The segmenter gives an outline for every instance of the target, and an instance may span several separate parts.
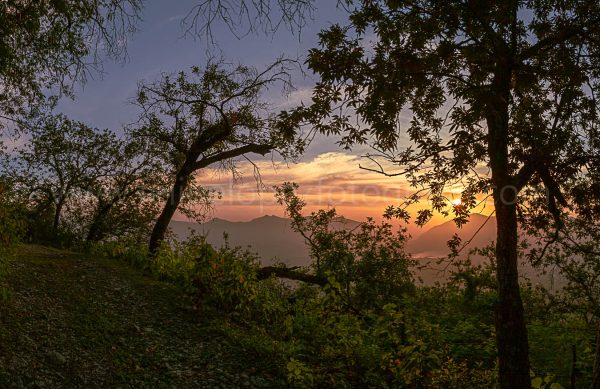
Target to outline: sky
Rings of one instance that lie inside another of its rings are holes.
[[[206,40],[185,36],[180,22],[196,4],[198,0],[163,1],[155,0],[146,2],[138,32],[129,38],[127,59],[121,62],[105,62],[103,75],[96,74],[83,85],[77,88],[75,100],[62,100],[57,110],[97,128],[108,128],[118,131],[124,126],[135,122],[140,111],[132,102],[139,81],[156,81],[161,74],[186,70],[195,65],[202,66],[210,55],[219,55],[228,61],[263,68],[281,55],[304,60],[308,49],[317,46],[317,32],[337,22],[345,24],[345,13],[336,8],[336,1],[317,1],[316,10],[301,33],[293,33],[282,27],[274,36],[254,32],[238,39],[223,23],[214,25],[213,36],[220,49],[215,49]],[[292,180],[300,185],[300,194],[308,204],[307,210],[335,207],[341,215],[357,220],[363,220],[367,217],[379,217],[387,206],[399,204],[412,190],[401,177],[390,178],[360,169],[359,165],[367,162],[359,156],[367,151],[363,148],[347,152],[338,147],[335,138],[318,136],[297,163],[254,158],[260,168],[262,185],[257,185],[252,164],[240,162],[241,179],[234,179],[230,172],[208,169],[198,175],[201,185],[221,192],[221,198],[216,200],[209,216],[238,221],[245,221],[267,214],[284,215],[283,208],[275,203],[272,187]],[[269,97],[274,109],[291,106],[301,101],[308,102],[315,79],[309,71],[304,78],[299,72],[293,77],[296,89],[289,97],[274,92]],[[177,219],[183,220],[184,216],[178,215]]]

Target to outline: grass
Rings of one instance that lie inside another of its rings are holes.
[[[12,293],[8,301],[0,302],[0,387],[48,387],[52,388],[103,387],[169,388],[174,387],[272,387],[281,385],[266,356],[255,355],[229,335],[227,319],[217,312],[206,310],[199,314],[177,287],[142,275],[123,264],[79,254],[36,246],[26,246],[11,264],[7,282]]]

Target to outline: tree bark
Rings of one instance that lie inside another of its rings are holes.
[[[516,210],[515,205],[505,204],[501,200],[496,204],[497,226],[496,259],[496,268],[498,287],[498,301],[496,315],[496,331],[499,365],[500,386],[502,389],[527,388],[531,387],[528,351],[528,340],[523,307],[518,280],[518,266],[517,246],[518,240]]]
[[[152,255],[156,254],[167,232],[169,224],[181,201],[184,192],[188,185],[191,171],[185,164],[176,175],[176,179],[168,199],[164,206],[162,211],[154,226],[149,243],[149,250]]]
[[[185,161],[182,167],[177,174],[175,182],[168,200],[153,229],[149,244],[150,254],[155,255],[162,241],[163,241],[171,219],[179,206],[183,193],[187,187],[191,174],[214,163],[233,158],[249,153],[256,153],[264,155],[275,147],[270,144],[248,144],[235,148],[220,152],[205,158],[198,160],[201,153],[213,146],[217,142],[225,138],[231,131],[217,128],[213,138],[210,138],[210,134],[205,136],[203,135],[197,138],[190,148]]]
[[[61,196],[61,198],[56,204],[54,215],[53,224],[53,230],[55,234],[58,230],[58,226],[59,228],[61,213],[62,213],[62,209],[64,206],[64,200]]]
[[[497,226],[496,253],[496,272],[498,287],[498,302],[496,308],[496,335],[498,355],[500,389],[531,389],[530,368],[528,350],[528,340],[523,307],[518,279],[518,229],[516,208],[517,196],[522,186],[517,187],[516,178],[512,176],[509,161],[509,105],[512,99],[510,91],[512,74],[512,63],[508,54],[503,54],[499,60],[490,92],[487,96],[486,122],[488,127],[488,153],[490,161]]]

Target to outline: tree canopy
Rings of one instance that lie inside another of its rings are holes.
[[[478,200],[477,194],[493,195],[498,225],[496,253],[499,296],[497,326],[501,387],[529,387],[528,347],[517,274],[517,216],[528,202],[524,188],[539,187],[547,194],[546,210],[553,215],[556,228],[561,226],[559,207],[569,206],[564,193],[570,181],[584,177],[587,182],[597,182],[599,141],[598,134],[598,95],[600,83],[599,4],[595,1],[570,2],[526,1],[494,2],[405,1],[353,1],[348,26],[335,25],[320,33],[320,47],[310,51],[308,65],[321,77],[314,90],[312,105],[283,115],[286,120],[307,121],[322,133],[340,135],[343,147],[369,142],[375,151],[368,156],[374,164],[367,168],[387,175],[403,175],[415,187],[425,190],[436,211],[453,209],[461,222]],[[464,186],[461,207],[452,207],[444,194],[451,183]],[[589,197],[599,196],[596,190]]]
[[[171,219],[177,210],[182,211],[180,205],[190,200],[188,191],[194,187],[202,188],[196,182],[196,172],[212,165],[220,165],[237,175],[236,158],[242,157],[250,161],[246,155],[251,153],[265,155],[275,150],[284,156],[293,156],[302,146],[302,142],[298,141],[293,128],[280,128],[273,120],[273,115],[269,113],[263,95],[267,89],[278,84],[285,89],[290,87],[289,72],[290,61],[278,60],[262,71],[243,65],[234,66],[217,61],[209,62],[205,68],[193,67],[190,73],[181,72],[175,75],[165,75],[157,83],[140,84],[137,101],[142,110],[139,128],[132,130],[135,137],[146,140],[149,152],[159,156],[168,167],[172,181],[170,194],[166,197],[163,210],[156,224],[150,240],[150,248],[154,253],[163,239]]]
[[[101,69],[99,54],[103,52],[112,57],[118,57],[125,53],[127,34],[135,30],[135,25],[142,4],[141,0],[63,0],[41,1],[9,0],[0,2],[0,85],[2,89],[0,96],[0,115],[5,118],[14,119],[15,114],[26,104],[30,105],[40,101],[49,90],[55,93],[69,93],[74,82],[85,79],[88,71]]]

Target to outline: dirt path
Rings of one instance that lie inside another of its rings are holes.
[[[205,317],[201,321],[197,312],[185,307],[181,292],[170,285],[141,276],[135,271],[112,261],[94,260],[80,255],[28,246],[16,261],[11,262],[11,273],[8,283],[13,292],[9,301],[0,302],[0,387],[31,388],[150,387],[196,387],[200,388],[221,387],[268,387],[279,386],[267,372],[268,366],[259,367],[255,358],[225,336],[219,327],[226,325],[222,319]]]

